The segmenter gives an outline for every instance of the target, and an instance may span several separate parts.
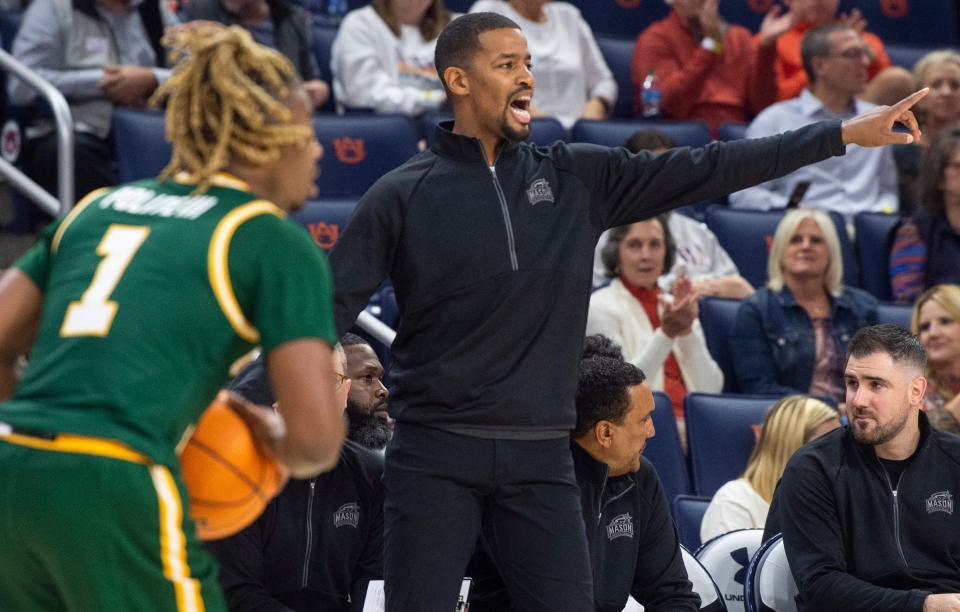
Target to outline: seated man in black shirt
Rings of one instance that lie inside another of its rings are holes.
[[[954,497],[960,489],[960,438],[933,428],[920,408],[927,385],[925,352],[918,339],[901,327],[888,324],[862,328],[850,341],[845,373],[848,426],[833,431],[799,449],[788,464],[773,501],[765,530],[768,535],[782,528],[785,551],[799,590],[799,610],[842,610],[846,612],[912,611],[917,612],[960,611],[960,512],[955,512]]]
[[[383,528],[382,454],[358,444],[358,437],[367,442],[385,437],[374,416],[363,418],[386,408],[387,393],[380,383],[383,370],[373,351],[363,340],[354,336],[340,340],[351,344],[346,348],[337,347],[336,371],[317,375],[332,377],[346,412],[350,432],[341,452],[340,462],[332,471],[304,480],[291,479],[277,498],[271,501],[260,518],[236,535],[207,544],[221,564],[220,581],[232,612],[359,612],[362,608],[369,580],[382,578]],[[258,403],[269,405],[274,401],[260,360],[253,363],[238,376],[231,389]],[[369,374],[377,380],[357,382],[356,378]],[[366,424],[355,428],[354,421]]]
[[[576,399],[577,423],[571,442],[576,478],[581,491],[581,502],[593,572],[595,608],[598,612],[621,612],[631,595],[650,612],[661,610],[699,610],[700,599],[692,590],[682,559],[679,543],[662,486],[652,464],[641,456],[647,440],[655,434],[652,419],[654,400],[643,373],[636,367],[623,361],[618,349],[602,336],[589,336],[579,368]],[[468,575],[474,579],[470,597],[470,612],[503,611],[511,609],[507,593],[490,558],[481,547],[468,568]]]

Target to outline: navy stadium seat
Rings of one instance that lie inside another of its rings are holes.
[[[699,317],[709,352],[723,373],[724,379],[723,393],[735,393],[739,391],[736,378],[731,350],[729,343],[729,337],[742,300],[714,297],[706,297],[700,300],[699,311]]]
[[[728,122],[720,125],[718,129],[718,140],[725,141],[738,140],[746,137],[746,130],[749,124],[745,123]]]
[[[703,517],[711,501],[711,497],[688,495],[677,495],[672,502],[672,513],[677,529],[680,543],[691,550],[696,550],[701,546],[700,531]]]
[[[662,19],[669,13],[670,8],[666,3],[656,0],[577,0],[573,3],[579,8],[583,17],[590,26],[595,35],[603,35],[633,40],[647,26],[654,21]]]
[[[745,595],[746,612],[798,612],[797,599],[799,592],[790,568],[785,551],[781,534],[777,534],[762,545],[753,556],[747,568]]]
[[[960,42],[960,27],[958,27],[958,15],[955,3],[945,0],[844,0],[840,5],[840,12],[848,12],[854,8],[858,8],[866,19],[868,31],[878,35],[885,44],[903,44],[921,46],[957,46]]]
[[[720,243],[734,261],[743,277],[755,287],[765,286],[767,279],[767,254],[778,224],[785,214],[784,210],[768,211],[737,210],[715,207],[707,211],[706,223],[717,237]],[[840,215],[830,212],[836,228],[844,265],[844,283],[853,286],[859,286],[854,250],[843,219]]]
[[[653,464],[663,485],[664,491],[668,501],[679,495],[692,493],[688,465],[681,446],[671,403],[668,396],[661,392],[654,392],[655,408],[653,415],[653,424],[656,432],[653,438],[648,439],[643,455]]]
[[[861,272],[861,287],[880,300],[890,300],[892,296],[889,265],[891,249],[895,231],[899,224],[899,217],[895,215],[868,212],[859,214],[854,218],[855,236],[855,246]]]
[[[157,176],[170,160],[172,152],[171,145],[165,140],[165,123],[163,113],[155,111],[140,111],[123,108],[115,108],[112,117],[112,136],[116,150],[118,173],[118,178],[121,183],[150,178]]]
[[[756,442],[752,426],[761,424],[768,409],[778,400],[774,397],[691,393],[686,396],[684,404],[690,461],[694,492],[702,496],[712,496],[720,486],[739,477],[746,467],[749,456]]]
[[[628,118],[632,116],[633,91],[632,74],[632,58],[635,41],[631,39],[624,39],[605,36],[597,36],[596,40],[601,52],[617,83],[619,91],[617,100],[612,112],[612,119]]]
[[[568,139],[566,131],[557,119],[547,117],[532,119],[531,124],[531,132],[527,142],[534,144],[546,146],[558,140],[564,141]],[[422,116],[422,127],[428,146],[434,143],[436,127],[442,122],[452,120],[452,115],[445,112],[428,112]]]
[[[330,98],[317,110],[323,112],[332,112],[335,108],[335,103],[332,84],[331,53],[332,44],[337,32],[337,28],[333,27],[327,27],[315,26],[311,28],[311,49],[319,69],[319,78],[326,82],[330,85]]]
[[[766,13],[774,3],[773,0],[723,0],[719,5],[719,11],[722,17],[732,24],[736,24],[745,27],[755,34],[758,30],[761,23]]]
[[[885,49],[893,65],[899,66],[911,71],[915,63],[925,55],[930,52],[938,49],[938,47],[920,46],[896,44],[886,44]]]
[[[877,315],[878,323],[890,323],[899,325],[905,329],[909,330],[913,311],[912,307],[908,305],[885,303],[881,302],[878,306],[877,311]]]
[[[632,134],[641,129],[650,129],[662,132],[670,137],[677,146],[685,146],[700,147],[712,141],[709,129],[703,121],[638,120],[578,120],[573,128],[572,141],[577,142],[585,142],[614,147],[621,146]]]
[[[291,213],[290,218],[303,225],[311,235],[319,247],[325,251],[329,252],[345,228],[351,216],[356,205],[356,199],[341,199],[339,200],[319,200],[307,201],[302,208]]]
[[[313,118],[314,129],[324,149],[324,155],[320,162],[321,174],[318,178],[321,199],[361,195],[381,176],[405,162],[417,152],[418,129],[413,119],[399,115],[354,115],[342,116],[318,115]]]

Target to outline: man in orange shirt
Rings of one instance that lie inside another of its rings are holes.
[[[868,69],[868,86],[861,98],[875,104],[892,104],[914,89],[913,77],[904,68],[893,66],[879,37],[866,31],[867,22],[856,8],[849,14],[838,14],[839,0],[782,0],[796,19],[794,26],[776,39],[776,60],[777,100],[781,101],[798,97],[809,84],[802,62],[800,50],[802,38],[809,29],[835,21],[844,21],[860,34],[873,52],[873,57]]]

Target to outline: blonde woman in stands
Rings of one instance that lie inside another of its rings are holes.
[[[840,426],[839,416],[836,410],[820,400],[800,395],[792,395],[779,400],[767,414],[755,446],[749,458],[746,469],[740,478],[726,483],[716,492],[703,518],[701,526],[701,541],[705,542],[721,534],[738,529],[764,527],[773,493],[787,463],[796,450],[806,443]]]
[[[942,284],[929,289],[919,297],[914,307],[911,327],[914,334],[918,336],[926,351],[928,363],[926,375],[928,384],[924,399],[925,409],[932,425],[955,434],[960,434],[960,285]]]
[[[331,48],[331,65],[334,95],[340,112],[350,108],[370,110],[384,114],[403,114],[413,116],[439,109],[446,103],[446,97],[434,65],[434,53],[437,37],[454,15],[444,7],[442,0],[373,0],[370,4],[346,14]]]
[[[611,71],[600,51],[591,29],[576,6],[567,2],[544,0],[479,0],[471,7],[470,12],[495,12],[506,16],[518,24],[526,37],[532,60],[532,72],[536,80],[537,93],[531,108],[534,117],[554,116],[567,130],[579,119],[606,119],[617,101],[618,88]]]

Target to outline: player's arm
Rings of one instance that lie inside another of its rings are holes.
[[[331,469],[337,464],[345,432],[342,407],[337,407],[331,382],[335,373],[333,349],[330,345],[320,339],[304,338],[283,343],[267,353],[267,368],[286,426],[286,434],[277,449],[278,458],[286,465],[294,478],[305,478]]]
[[[17,269],[11,269],[0,275],[0,400],[7,399],[12,393],[16,385],[15,367],[17,359],[28,352],[33,344],[39,325],[42,309],[42,294],[39,288],[29,276]]]

